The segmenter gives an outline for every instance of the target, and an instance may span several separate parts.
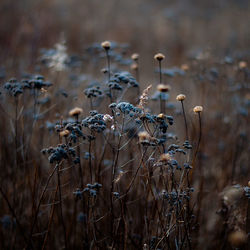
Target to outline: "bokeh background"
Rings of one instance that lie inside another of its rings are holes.
[[[79,54],[84,52],[84,48],[90,43],[105,40],[110,40],[129,43],[134,50],[142,55],[148,62],[156,51],[161,51],[165,53],[170,64],[180,63],[185,57],[200,50],[211,49],[218,54],[236,53],[249,52],[250,35],[249,24],[250,20],[248,0],[137,0],[132,1],[114,0],[107,0],[103,1],[97,0],[24,0],[20,1],[2,0],[0,6],[1,21],[0,26],[0,63],[11,60],[12,67],[20,57],[27,60],[26,67],[34,66],[34,61],[38,54],[40,48],[52,47],[63,33],[67,42],[70,52]]]

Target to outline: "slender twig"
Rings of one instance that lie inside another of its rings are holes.
[[[186,136],[186,140],[189,140],[188,132],[188,128],[186,116],[184,106],[183,99],[181,102],[183,114],[185,126]]]
[[[62,199],[61,188],[60,173],[59,166],[57,163],[57,179],[58,183],[59,197],[59,203],[61,216],[61,220],[63,228],[64,236],[65,249],[67,250],[68,248],[67,240],[66,227],[64,221],[63,214]]]
[[[35,227],[39,212],[39,211],[41,204],[42,201],[45,193],[47,189],[49,183],[56,170],[58,166],[58,164],[57,164],[49,176],[47,180],[44,188],[41,195],[35,212],[34,219],[34,220],[31,227],[28,246],[29,248],[32,238],[32,236],[34,228]]]

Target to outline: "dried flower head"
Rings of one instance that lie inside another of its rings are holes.
[[[244,61],[240,61],[238,65],[239,69],[243,69],[247,67],[247,63]]]
[[[67,137],[70,133],[70,131],[66,129],[66,130],[61,131],[59,134],[61,137]]]
[[[131,66],[132,71],[133,70],[137,70],[138,68],[138,64],[137,63],[133,63]]]
[[[139,54],[135,53],[131,55],[131,59],[135,61],[137,61],[139,58]]]
[[[201,106],[195,106],[193,109],[194,112],[197,113],[201,113],[203,111],[203,107]]]
[[[70,109],[69,115],[72,116],[77,116],[83,112],[83,109],[79,108],[80,107],[77,107],[73,108],[71,111]]]
[[[165,117],[165,114],[161,113],[159,114],[158,114],[157,118],[161,119],[165,119],[166,115]]]
[[[141,133],[140,131],[138,135],[139,139],[140,144],[141,143],[146,141],[150,141],[151,137],[147,131],[141,131]]]
[[[168,153],[164,153],[160,155],[160,157],[159,161],[162,162],[166,162],[164,163],[171,161],[172,160],[172,156]]]
[[[109,50],[111,46],[111,43],[109,41],[105,41],[101,43],[101,45],[105,50]]]
[[[66,69],[69,58],[68,54],[67,53],[67,49],[66,42],[64,38],[62,38],[60,42],[55,45],[55,50],[54,48],[53,53],[50,53],[49,51],[43,55],[41,59],[46,61],[47,62],[49,67],[53,69],[55,71],[62,71]]]
[[[184,94],[179,94],[178,96],[177,94],[176,100],[179,101],[184,101],[186,97]]]
[[[157,53],[154,57],[155,60],[161,61],[165,59],[165,58],[164,54],[160,53]]]
[[[250,181],[248,181],[248,187],[250,187]]]
[[[145,90],[144,88],[142,95],[140,97],[140,101],[138,106],[143,109],[144,109],[145,105],[146,105],[149,98],[148,95],[150,88],[151,90],[152,85],[149,85]]]
[[[164,84],[158,84],[157,86],[157,90],[160,92],[165,92],[163,93],[170,91],[171,89],[170,85]]]
[[[189,70],[189,65],[185,64],[182,64],[181,67],[182,70],[187,71]]]
[[[232,246],[238,248],[243,246],[247,241],[247,236],[245,232],[241,230],[237,231],[235,231],[229,234],[228,239],[228,240]]]

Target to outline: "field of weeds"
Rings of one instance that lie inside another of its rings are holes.
[[[249,168],[250,96],[250,18],[248,1],[212,1],[191,0],[179,1],[145,0],[123,1],[116,0],[56,1],[19,1],[1,0],[0,5],[0,138],[0,249],[145,249],[250,249],[250,172]]]

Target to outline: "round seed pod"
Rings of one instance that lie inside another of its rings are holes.
[[[72,116],[76,116],[82,113],[83,111],[84,110],[78,107],[73,108],[71,111],[70,109],[69,115]]]
[[[164,84],[158,84],[157,86],[157,90],[160,92],[167,92],[171,90],[171,89],[170,85]]]
[[[201,106],[195,106],[193,109],[194,112],[197,113],[201,113],[203,111],[203,107]]]
[[[178,96],[177,94],[176,100],[179,101],[184,101],[186,97],[184,94],[179,94]]]
[[[135,61],[137,61],[139,58],[139,54],[135,53],[131,55],[131,59]]]
[[[154,59],[160,61],[164,60],[165,58],[164,54],[160,53],[156,53],[158,54],[155,54]]]
[[[101,45],[105,50],[109,50],[111,46],[111,43],[109,41],[105,41],[101,43]]]

